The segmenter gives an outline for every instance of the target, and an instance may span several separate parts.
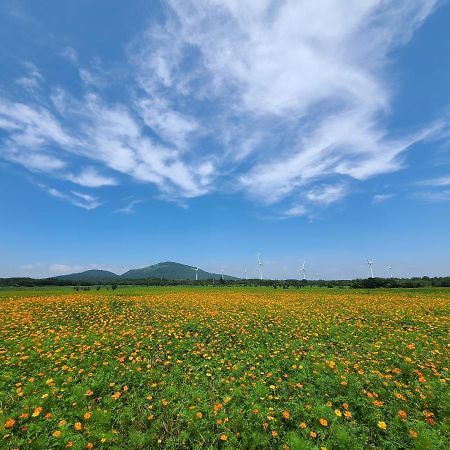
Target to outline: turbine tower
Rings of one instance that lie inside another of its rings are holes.
[[[369,260],[367,260],[368,266],[369,264],[370,272],[370,277],[373,278],[374,278],[373,270],[372,265],[373,265],[373,261]]]
[[[257,257],[258,259],[258,263],[260,274],[260,280],[263,280],[263,278],[262,264],[261,260],[260,255],[259,253]]]
[[[303,264],[300,270],[301,270],[302,274],[302,279],[305,280],[306,278],[306,271],[305,266],[306,262],[304,259]]]
[[[389,265],[388,267],[389,273],[389,278],[392,278],[392,266]]]
[[[195,280],[198,281],[198,272],[199,268],[197,267],[192,269],[195,271]]]
[[[244,269],[245,275],[245,280],[249,279],[248,278],[247,273],[247,269]]]
[[[221,278],[223,281],[224,269],[224,268],[222,264],[221,271]]]

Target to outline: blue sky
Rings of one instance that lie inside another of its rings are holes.
[[[119,272],[169,259],[219,272],[222,265],[227,273],[242,276],[246,268],[250,276],[257,274],[256,255],[261,252],[265,277],[300,277],[299,267],[305,259],[308,278],[350,278],[368,276],[367,258],[373,259],[375,275],[386,276],[390,264],[394,275],[450,275],[450,53],[450,3],[436,0],[364,1],[175,0],[166,2],[85,0],[75,2],[0,0],[0,276],[47,276],[101,267]]]

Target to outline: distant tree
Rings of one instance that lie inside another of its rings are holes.
[[[111,288],[114,292],[117,288],[119,286],[115,283],[111,285]]]

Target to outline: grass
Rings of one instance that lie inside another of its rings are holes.
[[[124,449],[157,448],[288,448],[293,449],[448,448],[450,415],[448,326],[450,311],[450,289],[357,291],[344,289],[273,290],[269,288],[131,287],[78,293],[71,288],[0,290],[0,448],[103,448]]]

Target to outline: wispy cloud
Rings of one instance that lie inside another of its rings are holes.
[[[66,87],[53,88],[46,102],[31,95],[28,102],[0,97],[0,125],[4,131],[2,157],[32,170],[39,170],[86,187],[114,185],[119,177],[154,185],[162,198],[176,200],[193,198],[219,190],[241,192],[260,203],[271,204],[283,201],[294,206],[284,214],[291,216],[305,215],[304,209],[321,208],[341,200],[352,192],[352,184],[406,167],[404,155],[413,146],[428,139],[440,138],[448,127],[444,120],[421,124],[413,131],[390,130],[389,124],[394,86],[387,75],[389,61],[394,50],[406,43],[438,5],[438,0],[380,2],[376,0],[336,2],[325,0],[310,2],[261,0],[256,2],[189,0],[169,0],[163,22],[153,22],[127,46],[127,81],[120,100],[111,100],[104,91],[105,72],[99,75],[95,67],[81,67],[76,50],[65,48],[62,55],[76,66],[84,83],[84,95],[72,95]],[[85,199],[73,192],[66,194],[90,209],[101,204],[98,198]],[[37,68],[33,72],[37,84],[45,82]],[[22,85],[29,88],[33,82],[22,81]]]
[[[88,194],[75,191],[70,191],[69,193],[65,193],[60,190],[42,184],[38,184],[39,187],[44,190],[50,195],[56,198],[67,201],[74,205],[83,209],[90,210],[94,209],[98,207],[102,204],[98,197]]]
[[[446,190],[436,191],[432,191],[418,192],[414,194],[416,198],[418,198],[424,201],[435,202],[445,202],[450,201],[450,190]]]
[[[382,203],[394,197],[394,194],[374,194],[372,198],[372,203],[375,204]]]
[[[26,75],[21,77],[16,80],[16,83],[28,90],[33,90],[39,87],[42,82],[44,81],[43,77],[37,67],[33,63],[29,62],[25,62],[24,65],[27,71]]]
[[[134,214],[136,211],[135,207],[139,204],[142,203],[142,200],[131,200],[123,207],[115,210],[116,213],[120,213],[128,215]]]
[[[439,177],[419,182],[419,184],[427,186],[438,187],[446,186],[450,186],[450,175],[448,176]]]
[[[109,186],[113,186],[118,184],[114,178],[100,174],[95,168],[87,167],[78,174],[69,174],[65,175],[65,178],[70,181],[81,186],[94,188],[96,187]]]

